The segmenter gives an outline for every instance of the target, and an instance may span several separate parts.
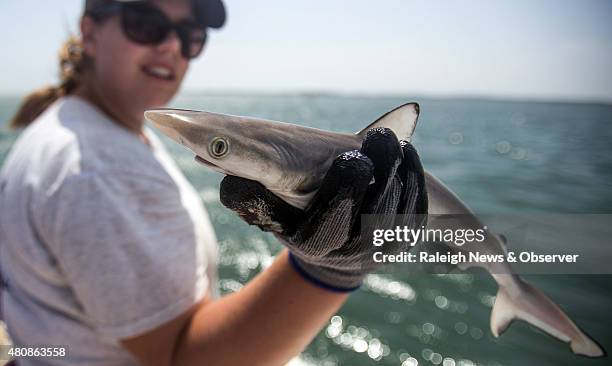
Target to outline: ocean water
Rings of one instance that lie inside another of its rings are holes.
[[[351,132],[360,129],[388,110],[407,101],[418,101],[421,106],[421,115],[413,142],[421,156],[425,167],[445,182],[477,213],[612,213],[612,105],[445,99],[444,100],[415,97],[368,97],[325,95],[233,95],[184,94],[174,102],[173,106],[287,121],[334,131]],[[523,322],[516,322],[498,339],[489,332],[489,318],[496,291],[495,282],[482,271],[471,271],[467,273],[444,275],[419,274],[405,275],[400,273],[372,275],[322,331],[302,355],[306,363],[317,365],[539,365],[609,365],[610,357],[594,360],[573,355],[567,346]],[[271,236],[245,224],[218,202],[218,185],[222,176],[196,164],[191,153],[164,137],[171,152],[188,178],[201,194],[213,221],[220,243],[220,285],[223,292],[235,291],[267,265],[280,247]],[[612,275],[533,275],[524,277],[556,301],[582,329],[586,331],[610,352],[612,348]],[[0,103],[0,127],[10,117],[18,103],[18,98],[1,98]],[[0,165],[17,135],[2,129],[0,133]]]

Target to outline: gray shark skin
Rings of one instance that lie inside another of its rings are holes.
[[[170,138],[183,145],[195,153],[198,162],[218,172],[258,181],[289,204],[302,209],[306,208],[336,156],[347,151],[359,149],[368,130],[379,127],[391,128],[399,139],[410,140],[416,126],[420,111],[417,103],[407,103],[388,112],[356,134],[342,134],[275,121],[198,111],[167,109],[145,111],[145,118]],[[540,291],[514,274],[506,262],[498,263],[467,263],[459,268],[463,269],[474,266],[482,267],[492,275],[499,287],[490,321],[492,334],[497,337],[516,319],[523,320],[564,342],[569,343],[572,351],[576,354],[592,357],[604,356],[604,350],[580,330],[559,307]],[[426,171],[426,185],[429,201],[429,213],[433,215],[457,214],[460,219],[454,224],[458,227],[485,227],[467,206],[438,179]],[[478,247],[494,254],[506,254],[504,238],[490,233],[484,243]],[[428,222],[428,228],[435,228],[442,224],[433,219]]]

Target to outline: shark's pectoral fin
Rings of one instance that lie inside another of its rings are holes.
[[[308,205],[312,200],[317,191],[318,190],[314,190],[309,192],[293,191],[276,191],[272,189],[272,192],[283,200],[289,204],[302,210],[306,209]]]
[[[493,309],[491,313],[490,325],[492,334],[496,337],[499,337],[516,317],[516,310],[513,303],[509,298],[507,293],[503,287],[500,287],[498,291]]]
[[[391,129],[395,134],[398,139],[410,141],[411,138],[416,126],[420,110],[418,103],[406,103],[388,112],[366,127],[356,133],[358,135],[364,138],[368,130],[380,127],[385,127]]]
[[[570,343],[571,350],[576,354],[592,357],[599,357],[604,355],[604,351],[596,343],[580,330],[566,314],[552,301],[538,289],[527,283],[521,282],[519,287],[510,292],[505,287],[500,286],[491,315],[490,325],[493,334],[496,338],[506,329],[514,319],[523,320],[562,341]]]

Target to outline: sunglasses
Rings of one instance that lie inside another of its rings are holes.
[[[190,20],[185,20],[174,23],[158,8],[143,1],[130,3],[111,2],[88,11],[86,15],[90,16],[95,20],[101,20],[109,16],[119,13],[121,17],[121,23],[123,31],[127,38],[135,43],[145,45],[156,45],[161,43],[167,38],[171,31],[175,31],[181,42],[181,53],[184,58],[188,59],[192,59],[198,56],[202,51],[207,38],[206,27],[198,24],[194,21]]]

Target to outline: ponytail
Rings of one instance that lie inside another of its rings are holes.
[[[9,126],[14,129],[22,128],[27,126],[39,116],[52,104],[58,99],[73,92],[75,88],[79,85],[85,63],[85,59],[83,55],[81,38],[72,35],[64,44],[59,52],[60,82],[59,86],[52,86],[44,87],[33,92],[24,98],[18,110],[9,123]]]

